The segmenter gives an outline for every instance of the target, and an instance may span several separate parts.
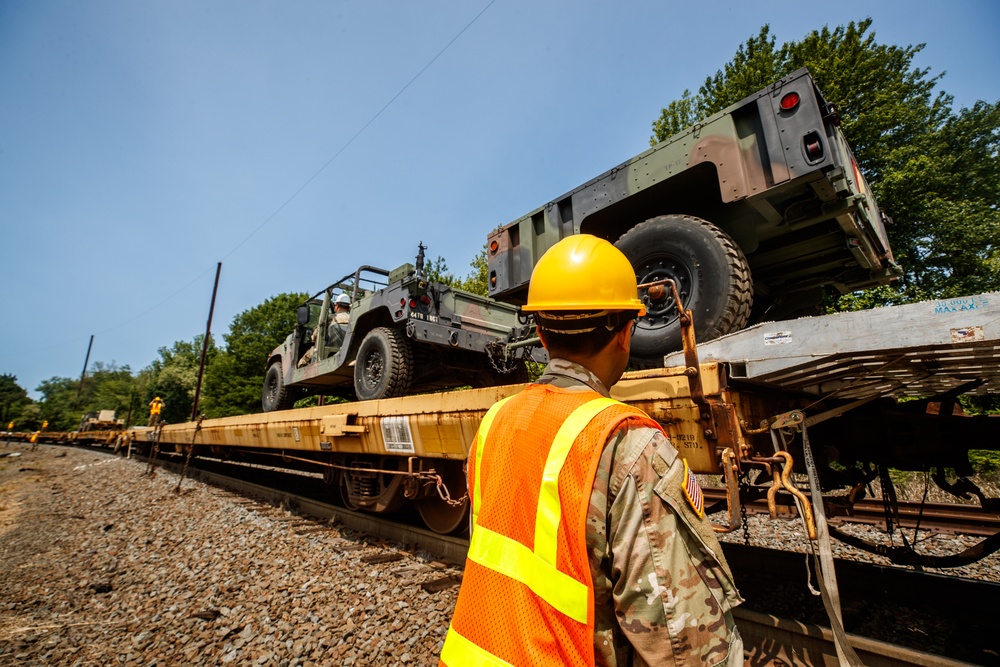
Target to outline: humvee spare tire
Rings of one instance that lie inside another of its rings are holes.
[[[267,369],[263,385],[262,400],[262,408],[266,412],[289,409],[293,407],[296,399],[295,393],[285,386],[283,380],[282,365],[280,361],[274,361]]]
[[[637,225],[621,237],[615,244],[629,259],[635,270],[639,285],[670,277],[675,281],[684,308],[692,311],[697,342],[706,341],[743,328],[748,321],[753,297],[752,281],[748,262],[742,251],[730,237],[714,225],[700,218],[684,215],[665,215],[650,219]],[[662,367],[665,354],[682,349],[681,329],[677,309],[670,289],[654,298],[648,289],[640,289],[639,297],[646,304],[647,314],[640,319],[632,339],[630,362],[636,368]]]
[[[407,392],[411,384],[413,372],[412,351],[409,341],[403,332],[385,327],[378,327],[369,332],[362,341],[357,356],[354,371],[354,385],[356,394],[359,400],[369,400],[401,396]]]

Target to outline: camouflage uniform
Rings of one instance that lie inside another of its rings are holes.
[[[300,368],[304,367],[312,361],[315,353],[315,346],[318,336],[318,327],[313,330],[311,337],[312,344],[305,352],[297,363],[297,367]]]
[[[595,592],[595,664],[609,667],[657,665],[743,665],[743,647],[731,611],[742,602],[718,542],[707,520],[697,517],[683,493],[684,466],[673,446],[658,430],[624,424],[611,434],[599,462],[588,512],[586,535]],[[551,360],[539,382],[571,390],[592,390],[609,397],[601,381],[583,366],[558,358]],[[611,490],[610,519],[607,515],[609,480]],[[606,530],[612,535],[610,559]]]
[[[335,350],[339,350],[342,345],[346,335],[347,327],[350,321],[350,314],[348,311],[338,310],[331,319],[328,329],[327,337],[328,343],[328,348]]]

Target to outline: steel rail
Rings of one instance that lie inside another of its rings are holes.
[[[746,665],[777,665],[811,667],[839,667],[840,663],[834,647],[832,631],[828,628],[777,617],[737,607],[733,613],[747,649]],[[848,633],[848,641],[867,667],[900,667],[910,665],[925,667],[968,667],[974,664],[890,644],[865,637]]]
[[[927,531],[980,536],[991,536],[1000,531],[1000,513],[985,510],[977,505],[954,503],[923,503],[907,501],[898,503],[900,522],[904,528],[913,529],[919,521],[920,528]],[[856,523],[874,525],[885,525],[885,511],[881,500],[862,500],[854,503],[850,508],[833,503],[826,503],[829,524]],[[705,498],[706,507],[715,502],[726,501],[725,489],[702,486],[702,491]],[[746,503],[747,510],[754,513],[766,513],[769,509],[763,500]],[[794,504],[778,504],[788,512],[795,512]]]
[[[193,467],[188,470],[188,477],[241,494],[265,499],[299,513],[328,521],[334,521],[348,528],[384,539],[411,545],[456,564],[464,563],[468,547],[468,539],[438,534],[429,530],[392,521],[376,515],[357,512],[286,491]],[[161,466],[174,468],[176,464],[169,462],[161,462]]]
[[[305,515],[331,521],[380,539],[412,545],[446,561],[457,564],[464,563],[469,539],[442,535],[368,514],[356,512],[289,492],[217,473],[198,469],[190,471],[189,476],[205,483],[276,504]],[[747,664],[822,667],[836,667],[838,663],[832,632],[829,628],[778,617],[738,607],[734,613],[747,653]],[[966,667],[973,664],[848,633],[849,641],[868,667]],[[164,462],[171,469],[177,464]]]

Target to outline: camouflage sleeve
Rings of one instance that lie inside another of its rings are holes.
[[[742,644],[732,618],[732,608],[742,602],[708,521],[698,517],[683,494],[684,466],[675,449],[659,431],[643,426],[624,426],[613,435],[602,457],[588,516],[588,538],[595,577],[595,650],[600,665],[627,665],[627,642],[634,654],[632,665],[743,665]],[[603,537],[606,527],[610,529],[610,560]],[[606,517],[608,484],[612,496],[610,520]]]

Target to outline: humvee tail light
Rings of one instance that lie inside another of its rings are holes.
[[[790,111],[796,108],[800,101],[800,95],[794,91],[783,96],[780,101],[780,108],[786,111]]]

